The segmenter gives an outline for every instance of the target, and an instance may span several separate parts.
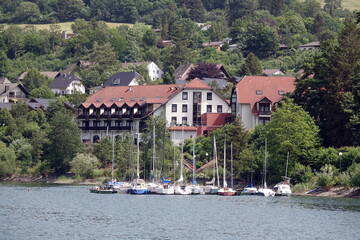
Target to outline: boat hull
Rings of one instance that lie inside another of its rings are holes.
[[[258,191],[258,195],[261,196],[269,197],[270,196],[275,196],[275,192],[273,190],[269,189],[259,189]]]
[[[144,194],[148,194],[151,192],[147,189],[129,189],[128,192],[129,194],[140,195]]]
[[[230,188],[223,188],[218,191],[218,195],[225,196],[232,196],[236,195],[236,191]]]

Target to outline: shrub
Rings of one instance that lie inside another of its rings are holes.
[[[349,174],[345,172],[346,173],[342,173],[337,176],[336,181],[336,185],[342,186],[348,188],[350,188],[351,184],[351,179]]]
[[[90,154],[77,154],[74,158],[70,164],[71,166],[71,172],[79,175],[86,178],[92,178],[94,174],[94,169],[97,167],[98,163],[98,159],[94,156]]]
[[[321,171],[320,173],[316,173],[316,175],[318,178],[317,184],[322,187],[326,187],[329,188],[335,185],[335,177],[337,174],[337,168],[330,164],[327,164],[321,168],[320,171]]]
[[[349,172],[351,180],[351,185],[355,187],[360,187],[360,164],[354,164],[350,167],[349,168]]]

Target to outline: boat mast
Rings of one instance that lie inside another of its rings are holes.
[[[231,188],[233,188],[233,144],[231,141]]]
[[[226,178],[226,136],[225,134],[224,145],[224,160],[223,175],[223,187],[225,188],[227,187]]]
[[[114,134],[112,134],[112,166],[111,173],[112,183],[114,180],[113,174],[114,168]]]
[[[178,181],[178,182],[182,182],[183,180],[183,153],[184,137],[184,126],[182,129],[182,136],[181,151],[180,167],[180,177]]]
[[[140,172],[139,167],[139,160],[140,156],[139,158],[140,154],[139,145],[140,137],[140,133],[137,133],[138,136],[137,141],[137,179],[141,178],[140,177],[140,173],[138,172]]]
[[[220,185],[219,178],[219,171],[218,162],[217,151],[216,142],[216,138],[214,134],[214,148],[215,164],[216,169],[217,183],[217,187],[221,186]]]
[[[267,189],[266,178],[266,162],[267,158],[266,160],[267,154],[266,155],[267,151],[267,140],[265,137],[265,145],[264,160],[264,184],[263,184],[265,189],[266,187]]]
[[[155,176],[155,157],[156,153],[155,150],[156,152],[155,145],[155,122],[154,120],[153,127],[153,149],[152,164],[152,174],[151,179],[152,177],[152,182],[154,182]]]
[[[289,151],[287,154],[286,168],[285,174],[285,178],[287,178],[288,167],[289,155]]]
[[[193,136],[193,180],[192,182],[195,186],[196,182],[196,161],[195,157],[196,159],[195,154],[195,136]]]

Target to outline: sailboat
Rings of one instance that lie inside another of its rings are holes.
[[[190,191],[191,189],[191,194],[195,195],[200,194],[204,194],[204,192],[202,188],[197,184],[196,177],[196,166],[195,149],[195,135],[193,138],[193,176],[192,185],[189,186]]]
[[[219,189],[219,181],[218,162],[216,145],[216,139],[214,134],[213,156],[214,161],[215,160],[213,168],[213,177],[211,181],[205,183],[207,184],[203,187],[204,194],[217,194]],[[215,185],[215,182],[217,176],[217,185]]]
[[[264,162],[264,168],[263,181],[263,185],[262,187],[258,189],[258,195],[263,196],[275,196],[275,192],[272,190],[267,188],[266,177],[266,164],[267,144],[267,139],[265,139],[265,145]]]
[[[94,187],[89,189],[91,193],[108,194],[116,193],[119,191],[115,188],[118,188],[119,184],[116,182],[116,178],[115,181],[113,176],[114,168],[114,136],[112,136],[112,155],[111,174],[111,181],[110,181],[106,184],[100,187],[101,186],[96,186]]]
[[[292,192],[290,186],[290,179],[291,178],[287,177],[288,166],[289,156],[289,151],[287,154],[286,168],[285,172],[284,181],[280,182],[275,185],[273,189],[275,192],[275,196],[291,196]]]
[[[184,184],[183,173],[183,152],[184,138],[184,134],[182,130],[182,139],[183,139],[181,147],[181,152],[180,169],[180,176],[178,180],[176,181],[178,182],[176,186],[175,187],[174,191],[176,195],[187,195],[191,194],[191,189],[187,186]]]
[[[140,154],[139,145],[140,137],[140,133],[138,133],[137,148],[137,178],[133,180],[133,184],[132,188],[129,189],[128,193],[133,194],[139,195],[140,194],[148,194],[149,192],[149,190],[144,180],[142,179],[140,179],[139,160]]]
[[[258,192],[257,188],[253,185],[253,159],[251,159],[251,168],[250,177],[250,181],[244,188],[241,192],[242,195],[256,195]]]
[[[156,180],[155,171],[156,154],[155,141],[155,123],[153,126],[153,146],[152,161],[151,182],[148,183],[147,186],[149,190],[150,193],[157,193],[157,187],[160,185],[154,180]]]
[[[219,189],[218,191],[218,195],[227,196],[232,196],[236,194],[236,191],[231,188],[230,189],[227,185],[226,178],[226,138],[225,136],[224,145],[224,156],[223,179],[223,188]]]

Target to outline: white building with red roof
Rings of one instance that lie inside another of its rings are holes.
[[[232,94],[231,101],[231,110],[232,116],[238,118],[244,125],[245,129],[254,129],[259,124],[264,124],[271,120],[272,113],[275,109],[276,104],[283,98],[286,93],[293,92],[295,89],[295,77],[271,76],[244,76],[237,84]]]
[[[137,132],[142,132],[145,126],[145,120],[150,116],[162,115],[166,118],[170,131],[172,131],[171,127],[196,128],[203,125],[204,122],[202,118],[203,114],[209,113],[226,114],[230,113],[230,108],[226,100],[224,99],[199,79],[195,79],[186,84],[154,85],[106,87],[92,95],[84,102],[80,105],[78,118],[81,131],[81,137],[84,142],[96,142],[105,136],[123,136],[129,132],[133,133],[135,138]],[[172,141],[177,142],[182,141],[183,134],[180,135],[172,134]],[[206,133],[204,128],[204,132],[190,131],[190,135]]]

